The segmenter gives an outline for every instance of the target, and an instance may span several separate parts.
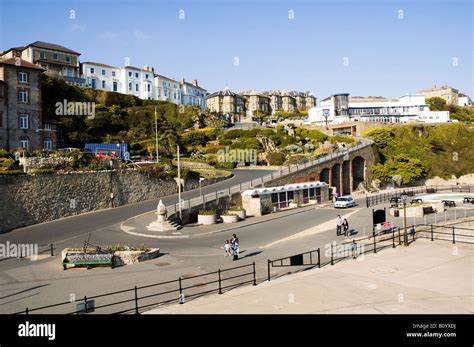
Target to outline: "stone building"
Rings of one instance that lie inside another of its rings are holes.
[[[41,90],[40,83],[41,73],[46,70],[18,57],[12,57],[5,59],[0,59],[0,148],[7,150],[14,150],[20,148],[24,148],[30,151],[46,148],[53,149],[55,139],[51,125],[45,126],[42,116],[41,99]]]
[[[434,85],[432,88],[424,89],[418,92],[423,95],[426,99],[434,97],[439,97],[444,99],[448,105],[458,105],[459,90],[458,90],[447,85],[442,86],[438,86]]]

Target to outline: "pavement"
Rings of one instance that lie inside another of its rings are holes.
[[[220,295],[216,294],[195,299],[182,305],[175,304],[148,311],[148,314],[313,314],[468,314],[474,313],[474,290],[473,273],[474,249],[473,245],[458,245],[454,247],[449,242],[443,241],[432,242],[421,239],[407,247],[390,248],[375,254],[367,254],[362,259],[340,261],[333,266],[327,265],[320,269],[314,269],[283,277],[254,286],[241,287]]]

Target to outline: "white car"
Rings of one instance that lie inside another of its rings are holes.
[[[350,196],[344,196],[336,198],[334,205],[335,208],[347,208],[356,206],[355,200]]]

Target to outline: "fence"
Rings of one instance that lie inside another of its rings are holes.
[[[182,276],[177,279],[143,286],[136,286],[132,288],[93,296],[85,296],[78,301],[67,301],[45,306],[33,308],[27,308],[23,311],[17,312],[14,314],[28,314],[32,312],[47,311],[46,313],[79,314],[92,313],[99,309],[104,313],[113,314],[118,314],[133,313],[138,314],[145,308],[157,307],[171,303],[177,303],[184,304],[186,300],[213,293],[222,294],[225,290],[229,290],[235,287],[248,284],[256,285],[256,274],[255,261],[253,263],[226,269],[219,269],[216,271],[193,276]],[[71,304],[78,304],[76,310],[64,312],[66,310],[70,309]],[[197,280],[200,282],[193,284],[189,283]],[[96,301],[101,302],[96,307]],[[208,289],[205,290],[199,290],[205,287]],[[63,311],[58,313],[58,308]],[[162,291],[154,291],[158,288]]]
[[[326,155],[311,161],[307,160],[303,162],[288,166],[280,170],[246,182],[237,185],[231,186],[225,189],[202,195],[198,197],[181,201],[167,207],[167,215],[170,216],[178,212],[181,204],[181,210],[185,210],[197,206],[204,205],[209,202],[225,197],[230,197],[233,195],[254,187],[261,186],[268,182],[287,176],[292,173],[294,173],[331,160],[348,155],[361,149],[372,145],[373,141],[364,139],[360,139],[360,143],[350,148],[346,151],[337,151]]]
[[[317,265],[320,269],[321,265],[321,261],[320,250],[318,247],[318,249],[298,254],[287,257],[272,260],[268,259],[267,262],[267,279],[269,282],[271,278],[270,269],[272,267],[279,267],[300,266],[304,266]],[[317,263],[313,263],[313,259],[315,259],[313,255],[315,252],[317,255]],[[305,263],[305,260],[309,260],[309,263]]]
[[[449,185],[443,186],[434,185],[430,186],[424,186],[405,188],[397,189],[396,191],[379,194],[371,196],[366,196],[366,207],[377,205],[382,203],[389,202],[393,198],[400,198],[402,193],[405,192],[409,196],[414,196],[418,194],[430,194],[440,192],[464,192],[469,193],[474,192],[474,186],[461,186]]]

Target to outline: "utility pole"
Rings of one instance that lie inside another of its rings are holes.
[[[158,128],[157,115],[156,106],[154,110],[155,120],[155,137],[156,159],[156,163],[159,163],[158,143]]]
[[[179,212],[179,216],[181,221],[182,221],[182,217],[181,198],[181,185],[180,166],[180,152],[179,143],[177,146],[177,151],[178,169],[178,196]]]

